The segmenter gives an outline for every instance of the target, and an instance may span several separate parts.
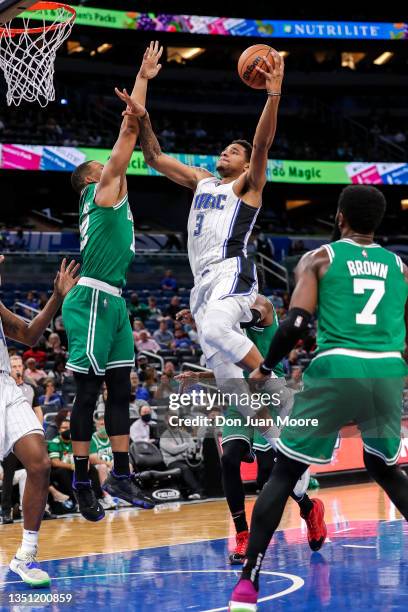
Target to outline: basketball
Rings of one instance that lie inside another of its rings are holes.
[[[259,73],[256,69],[257,66],[263,69],[267,69],[266,63],[265,63],[263,58],[267,57],[271,61],[273,62],[272,47],[262,44],[259,44],[248,47],[241,55],[238,62],[238,72],[240,77],[245,84],[255,89],[265,89],[265,80],[263,75]]]

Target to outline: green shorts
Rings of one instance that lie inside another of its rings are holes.
[[[69,359],[66,367],[79,373],[87,373],[91,366],[96,375],[103,375],[107,369],[134,366],[135,360],[134,341],[125,302],[118,289],[115,294],[109,292],[110,286],[106,286],[107,291],[100,288],[78,285],[70,291],[64,302],[62,310],[63,320],[68,339]],[[96,285],[104,286],[96,281]]]
[[[398,461],[401,445],[401,425],[404,378],[407,374],[408,369],[402,358],[396,352],[393,357],[388,353],[368,353],[353,351],[341,349],[320,354],[311,362],[304,375],[304,390],[296,395],[290,423],[285,426],[277,443],[279,450],[289,457],[308,464],[314,463],[321,464],[330,463],[337,438],[342,427],[350,423],[355,423],[360,432],[365,450],[383,459],[387,465],[393,465]],[[315,423],[309,419],[316,419]]]

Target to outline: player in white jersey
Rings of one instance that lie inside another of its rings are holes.
[[[54,292],[42,311],[28,324],[8,309],[0,301],[0,461],[12,451],[20,461],[28,473],[24,495],[22,502],[24,525],[22,544],[10,564],[10,569],[21,577],[23,581],[32,586],[47,586],[51,583],[48,574],[40,569],[36,561],[39,530],[47,499],[49,482],[50,464],[42,426],[25,397],[10,374],[10,364],[6,341],[6,336],[13,340],[31,346],[36,344],[61,306],[64,298],[79,279],[76,274],[79,267],[73,260],[67,267],[64,259],[54,282]],[[0,255],[0,264],[4,261],[4,257]]]
[[[191,293],[190,306],[196,322],[200,341],[208,367],[212,369],[220,386],[220,381],[243,379],[242,367],[251,372],[262,363],[262,356],[251,340],[239,332],[239,322],[252,320],[255,315],[250,310],[257,296],[257,283],[255,267],[247,260],[246,245],[262,202],[262,192],[265,185],[268,153],[273,141],[276,129],[278,108],[284,71],[283,58],[274,50],[272,64],[266,58],[267,70],[257,70],[265,76],[267,100],[258,124],[252,146],[244,140],[234,141],[222,152],[217,164],[218,178],[206,170],[188,166],[169,156],[163,154],[151,126],[148,114],[140,119],[140,141],[147,164],[174,181],[193,190],[194,194],[188,224],[188,250],[190,263],[194,277],[194,287]]]

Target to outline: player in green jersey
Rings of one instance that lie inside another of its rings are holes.
[[[91,161],[81,165],[74,171],[71,181],[74,189],[80,196],[80,231],[82,262],[81,278],[74,292],[64,303],[63,317],[69,343],[69,360],[67,366],[74,371],[77,391],[71,418],[71,427],[75,466],[74,486],[81,514],[90,521],[103,519],[104,512],[93,491],[88,477],[89,449],[93,428],[93,414],[101,384],[105,379],[108,392],[105,421],[113,453],[113,469],[104,486],[109,494],[137,506],[152,508],[153,502],[143,495],[133,474],[129,473],[129,418],[130,372],[134,362],[134,343],[124,298],[120,295],[126,282],[127,269],[135,256],[133,218],[128,200],[126,174],[139,133],[138,118],[146,112],[144,108],[148,80],[156,76],[161,67],[159,61],[163,50],[156,41],[146,51],[131,95],[116,89],[116,94],[126,105],[118,139],[106,165]]]
[[[256,610],[259,576],[262,560],[271,538],[281,519],[288,496],[294,484],[310,463],[329,463],[340,428],[352,421],[357,425],[363,439],[365,465],[369,473],[385,491],[404,517],[408,520],[408,478],[397,465],[401,444],[401,414],[403,385],[408,369],[402,355],[406,344],[408,316],[408,270],[399,257],[374,243],[374,233],[382,221],[387,204],[382,193],[374,187],[354,185],[344,189],[339,199],[336,221],[340,230],[341,240],[313,251],[302,258],[296,273],[296,284],[287,317],[274,337],[264,364],[250,375],[260,381],[291,350],[303,333],[314,311],[318,308],[318,352],[305,372],[303,392],[297,393],[291,417],[297,420],[283,429],[278,445],[277,463],[270,479],[258,498],[253,512],[247,558],[241,578],[233,592],[229,610],[243,612]],[[317,425],[307,428],[307,419],[316,419]]]

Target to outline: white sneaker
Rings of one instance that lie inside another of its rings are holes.
[[[188,495],[188,500],[199,500],[201,499],[201,495],[199,493],[196,493]]]
[[[37,547],[32,553],[25,553],[19,548],[15,556],[9,564],[10,570],[19,575],[25,583],[33,587],[46,587],[50,586],[51,580],[48,574],[39,567],[39,564],[36,559],[37,551]]]
[[[117,504],[113,498],[107,493],[105,493],[104,497],[99,500],[104,510],[106,510],[113,509],[117,507]]]

